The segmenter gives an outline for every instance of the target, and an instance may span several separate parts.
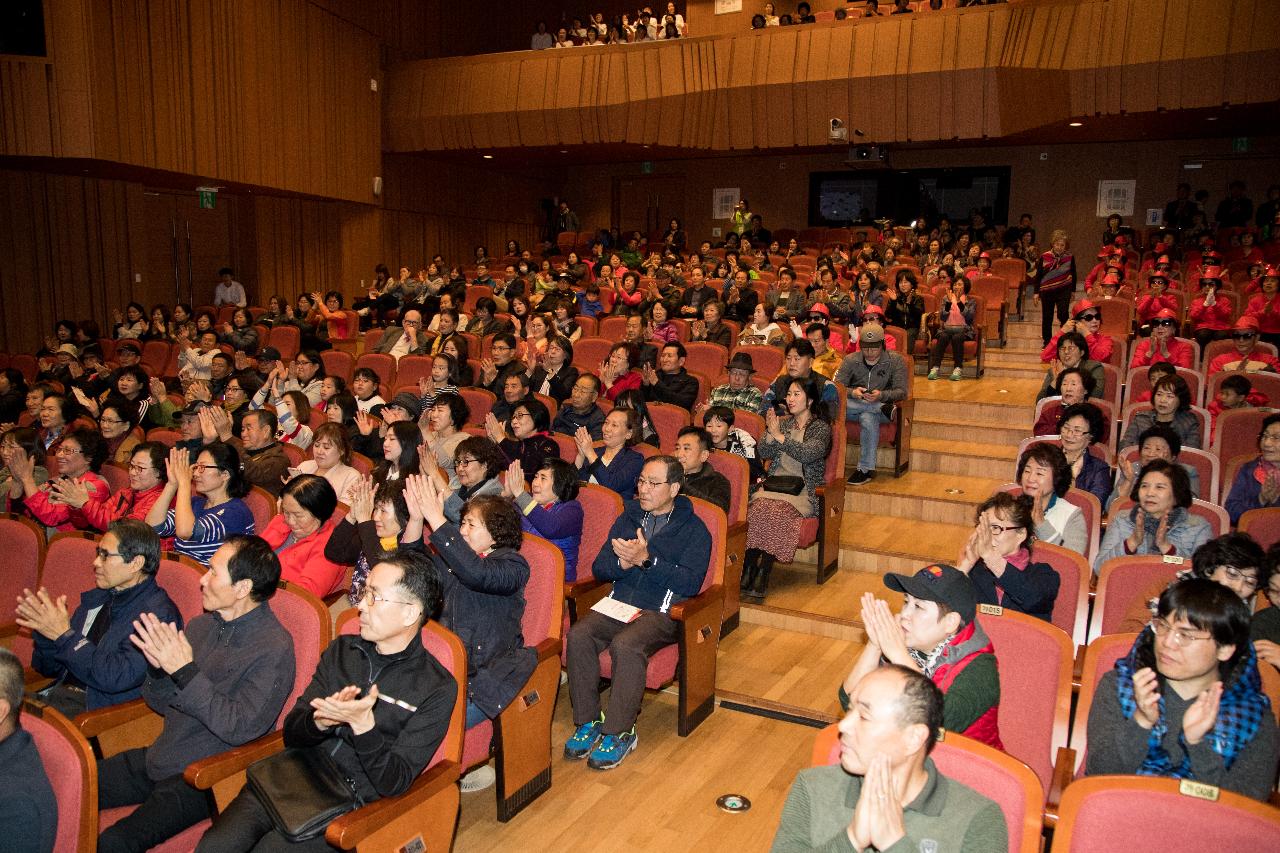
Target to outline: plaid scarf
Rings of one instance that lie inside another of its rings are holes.
[[[1254,737],[1264,714],[1270,714],[1270,701],[1260,691],[1260,679],[1253,647],[1249,643],[1245,664],[1239,676],[1223,691],[1215,725],[1208,735],[1208,744],[1223,760],[1224,767],[1229,770],[1237,755]],[[1149,732],[1147,756],[1137,771],[1138,775],[1169,776],[1177,778],[1193,778],[1185,740],[1179,736],[1185,752],[1179,765],[1175,767],[1162,742],[1168,728],[1164,696],[1162,692],[1158,701],[1159,719]],[[1126,719],[1132,719],[1137,707],[1134,695],[1133,676],[1138,667],[1136,659],[1138,649],[1146,642],[1154,642],[1154,631],[1148,626],[1139,637],[1130,653],[1116,663],[1118,700]]]
[[[952,634],[943,640],[928,653],[908,648],[908,652],[913,661],[920,667],[926,677],[932,678],[934,673],[942,662],[942,658],[948,647],[956,635]]]

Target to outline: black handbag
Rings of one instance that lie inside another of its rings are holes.
[[[364,804],[353,784],[341,771],[328,753],[318,747],[307,748],[290,748],[249,765],[246,772],[247,784],[262,804],[277,831],[291,842],[300,842],[320,836],[334,819]]]
[[[782,494],[798,495],[805,489],[805,483],[802,477],[783,475],[770,475],[763,481],[762,488],[766,491],[770,491]]]

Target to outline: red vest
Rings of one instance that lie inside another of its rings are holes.
[[[986,711],[961,733],[1003,751],[998,728],[998,702]],[[981,654],[994,654],[994,649],[989,640],[986,645],[978,649],[956,662],[942,664],[935,671],[932,677],[934,682],[945,695],[957,676],[974,660]],[[971,623],[956,635],[953,643],[958,645],[969,639],[974,631],[974,623]]]

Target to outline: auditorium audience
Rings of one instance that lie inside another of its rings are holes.
[[[1095,574],[1105,562],[1113,557],[1138,554],[1191,557],[1197,548],[1210,538],[1212,531],[1207,521],[1190,511],[1193,500],[1187,475],[1182,466],[1156,458],[1144,465],[1129,496],[1135,505],[1122,511],[1112,510],[1094,567]]]
[[[1031,615],[1046,621],[1050,620],[1060,584],[1059,574],[1046,563],[1033,561],[1032,546],[1036,539],[1033,496],[1027,495],[1015,496],[1007,492],[997,492],[977,507],[975,528],[959,553],[955,567],[970,577],[979,603],[990,604]]]

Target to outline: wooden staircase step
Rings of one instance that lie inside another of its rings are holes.
[[[838,688],[848,674],[862,648],[863,642],[830,638],[817,639],[810,633],[757,624],[744,623],[720,642],[717,653],[716,688],[723,700],[727,694],[754,698],[826,715],[839,715]]]
[[[864,512],[927,523],[917,529],[916,536],[932,536],[929,525],[937,522],[964,525],[972,525],[975,507],[1007,480],[1000,477],[990,478],[910,471],[900,478],[878,477],[863,486],[851,487],[846,490],[845,511]]]
[[[926,417],[917,416],[913,422],[913,446],[921,439],[945,440],[962,448],[968,446],[964,438],[979,431],[984,443],[1015,448],[1020,442],[1031,434],[1032,425],[1031,410],[1024,416],[1018,416],[1009,424],[1003,425],[987,423],[976,425],[970,420],[962,420],[963,412]]]
[[[981,428],[989,425],[1024,426],[1029,430],[1033,423],[1035,396],[1039,389],[1041,380],[991,378],[981,383],[987,388],[986,395],[978,395],[963,387],[966,382],[944,384],[957,390],[949,398],[940,396],[937,391],[930,394],[916,393],[916,418],[963,422],[973,428]],[[943,383],[928,383],[935,386]],[[968,383],[972,386],[980,383]]]
[[[913,438],[910,471],[987,478],[1012,477],[1016,461],[1016,444],[993,444],[957,441],[945,439],[921,437],[918,430]]]
[[[869,573],[881,575],[887,572],[911,573],[932,562],[953,563],[972,530],[971,512],[967,523],[925,523],[884,513],[846,512],[842,530],[841,571],[836,574]],[[873,586],[872,590],[879,598],[890,592],[881,585],[878,590]],[[855,618],[861,607],[855,604]]]

